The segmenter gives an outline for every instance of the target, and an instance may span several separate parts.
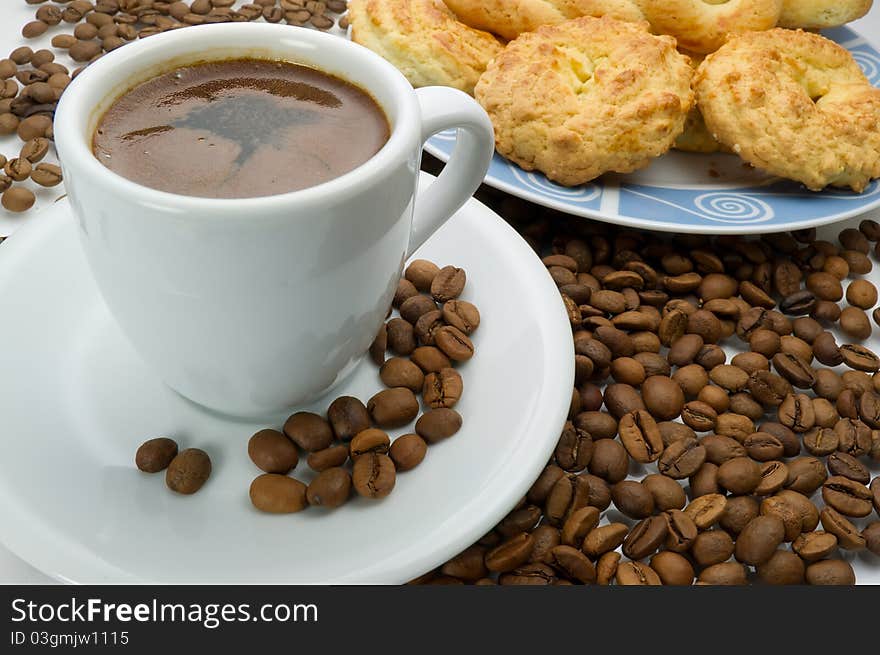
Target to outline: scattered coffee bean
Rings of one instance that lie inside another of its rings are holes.
[[[265,429],[253,434],[248,443],[248,455],[257,467],[267,473],[285,474],[295,468],[299,460],[299,456],[296,446],[286,435],[276,430]]]
[[[166,485],[172,490],[178,493],[187,495],[195,493],[204,485],[211,473],[212,468],[210,459],[205,451],[194,448],[188,448],[178,453],[172,460],[166,470]]]
[[[308,508],[307,489],[305,484],[294,478],[279,474],[265,473],[254,479],[251,484],[249,494],[252,503],[258,510],[269,513],[285,514],[298,512]]]
[[[166,437],[161,437],[148,440],[139,447],[136,453],[135,460],[137,468],[148,473],[155,473],[166,469],[174,459],[178,453],[178,444],[173,440]]]

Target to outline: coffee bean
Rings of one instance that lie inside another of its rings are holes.
[[[360,495],[368,498],[377,499],[383,498],[390,494],[395,485],[396,477],[394,463],[387,455],[376,452],[370,452],[355,459],[352,476],[355,491]]]
[[[859,483],[866,485],[870,482],[870,472],[866,466],[853,456],[842,452],[835,452],[830,454],[827,461],[828,470],[835,476],[842,476]]]
[[[661,514],[662,518],[666,521],[667,533],[665,544],[666,549],[678,553],[682,553],[689,550],[698,533],[698,529],[694,521],[688,514],[676,509],[672,509],[666,511]]]
[[[831,507],[825,507],[820,514],[820,518],[823,528],[829,533],[835,536],[840,547],[847,550],[856,551],[863,550],[866,546],[866,541],[863,535],[859,533],[858,528],[844,516]]]
[[[763,583],[774,585],[795,585],[804,584],[805,576],[805,566],[803,560],[791,551],[776,550],[767,561],[756,567],[758,577]]]
[[[695,473],[702,465],[706,457],[706,449],[694,438],[685,438],[669,445],[663,452],[659,459],[658,466],[660,473],[674,479],[681,479],[689,477]]]
[[[568,473],[566,473],[555,482],[548,495],[545,502],[545,519],[550,525],[561,526],[572,513],[587,505],[590,498],[590,483],[583,477]]]
[[[778,417],[780,423],[798,433],[804,433],[811,429],[815,423],[815,414],[812,403],[810,398],[804,394],[789,394],[780,405],[778,409]]]
[[[437,347],[452,360],[461,362],[470,359],[474,353],[474,346],[468,336],[456,328],[451,326],[445,326],[437,329],[434,333],[434,337]]]
[[[421,295],[417,295],[407,299],[401,304],[399,309],[401,318],[407,321],[411,324],[415,325],[421,316],[429,312],[437,310],[437,306],[435,302],[428,297]]]
[[[700,440],[700,443],[704,448],[706,452],[706,460],[714,464],[719,465],[730,459],[737,457],[745,457],[747,454],[745,447],[733,438],[720,435],[709,435]]]
[[[456,328],[465,334],[470,335],[479,327],[480,321],[480,314],[476,306],[466,301],[454,299],[445,303],[443,307],[443,317],[446,323]]]
[[[452,366],[450,359],[437,348],[432,346],[423,346],[415,349],[410,357],[412,361],[418,365],[426,374],[439,372]]]
[[[816,297],[810,290],[801,290],[784,297],[779,304],[780,309],[784,314],[797,316],[809,314],[815,306],[816,301]]]
[[[409,423],[417,416],[419,409],[418,400],[409,388],[396,387],[381,391],[373,396],[367,403],[367,409],[374,423],[380,427],[387,428],[401,427]],[[425,380],[425,389],[434,388],[433,381],[430,388],[428,380],[433,374],[429,374]],[[434,408],[434,403],[429,403]]]
[[[681,414],[682,421],[687,425],[696,431],[701,432],[709,431],[713,429],[717,420],[717,411],[708,403],[699,400],[686,403],[683,408]],[[713,387],[703,387],[708,389]]]
[[[671,420],[679,415],[683,407],[685,400],[682,390],[672,379],[662,376],[652,376],[647,378],[642,386],[642,398],[647,409],[654,417],[660,420]]]
[[[689,481],[690,487],[690,493],[693,498],[710,494],[719,493],[721,490],[718,484],[717,477],[718,467],[710,462],[706,462],[691,476]]]
[[[702,567],[706,567],[726,561],[734,554],[734,542],[728,533],[717,529],[699,533],[692,544],[691,553],[695,561]]]
[[[864,340],[871,336],[872,329],[868,318],[864,311],[857,307],[850,306],[843,309],[840,316],[840,326],[843,332],[855,339]]]
[[[460,400],[463,389],[463,382],[460,374],[454,368],[448,367],[426,375],[422,393],[424,401],[432,408],[451,408]],[[398,399],[401,403],[406,400],[406,408],[414,414],[406,422],[413,419],[418,410],[418,402],[413,396],[412,401],[405,399]],[[405,417],[401,414],[400,418]]]
[[[828,557],[837,548],[837,538],[833,534],[821,531],[816,531],[800,535],[792,544],[792,550],[798,554],[801,558],[808,562],[813,562]]]
[[[398,357],[394,357],[386,361],[380,368],[380,378],[387,387],[404,387],[414,392],[420,392],[424,385],[425,375],[419,367],[408,359]]]
[[[651,492],[644,486],[638,482],[629,480],[624,480],[615,484],[611,489],[612,499],[617,509],[630,518],[642,519],[651,515],[654,510],[654,501]]]
[[[349,449],[350,457],[354,460],[364,454],[371,453],[387,454],[390,446],[390,439],[387,433],[381,430],[373,428],[369,428],[355,435],[349,445]]]
[[[569,545],[559,545],[551,550],[548,557],[548,563],[568,579],[585,584],[593,584],[596,580],[596,570],[594,564],[579,550]]]
[[[490,571],[502,573],[516,569],[527,562],[534,546],[534,538],[529,534],[524,532],[513,536],[485,554],[485,565]]]
[[[416,431],[428,444],[433,444],[450,437],[459,431],[462,424],[462,418],[456,411],[446,408],[439,408],[430,410],[421,416],[416,423]]]
[[[612,416],[619,419],[629,412],[646,409],[642,396],[630,385],[616,383],[605,386],[604,399],[606,407]]]
[[[813,351],[818,361],[827,366],[836,366],[843,362],[843,356],[833,336],[830,332],[824,332],[815,338],[813,345]]]
[[[788,466],[784,463],[780,461],[767,461],[760,465],[761,477],[761,481],[754,491],[756,495],[763,496],[772,494],[783,488],[788,480],[789,472]]]
[[[351,495],[352,481],[351,475],[344,468],[334,467],[323,471],[307,486],[306,497],[309,505],[336,508],[345,503]]]
[[[514,509],[495,526],[495,531],[500,535],[505,538],[512,536],[521,532],[529,532],[533,529],[540,519],[542,513],[540,508],[534,505],[526,505]]]
[[[12,212],[24,212],[31,208],[35,202],[35,196],[31,190],[21,187],[11,187],[3,192],[0,202],[4,208]]]
[[[380,366],[385,362],[385,354],[387,347],[387,328],[385,324],[382,324],[378,331],[376,336],[370,346],[369,351],[370,356],[374,363]]]
[[[695,499],[684,509],[684,513],[690,518],[700,530],[708,529],[719,520],[724,512],[727,502],[726,497],[720,494],[709,494]]]
[[[579,508],[567,518],[562,527],[559,538],[561,543],[570,546],[580,547],[586,535],[598,525],[600,514],[598,509],[591,506]]]
[[[574,472],[583,470],[589,463],[592,455],[593,443],[589,434],[585,431],[575,427],[571,422],[567,422],[557,445],[555,453],[556,462],[565,470]]]
[[[279,431],[271,429],[265,429],[259,431],[252,436],[248,443],[248,455],[257,467],[267,473],[285,474],[295,468],[300,458],[296,447],[290,439]]]
[[[370,427],[371,421],[368,410],[359,399],[348,396],[343,396],[333,401],[329,407],[327,413],[328,419],[336,438],[343,441],[349,441],[358,433]]]
[[[589,557],[594,559],[605,553],[616,549],[623,543],[629,531],[628,527],[622,523],[609,523],[609,524],[597,527],[590,531],[585,538],[581,547],[582,551]]]
[[[466,274],[463,269],[451,266],[445,266],[436,273],[431,282],[430,291],[435,301],[442,303],[449,301],[458,297],[463,291],[466,281]]]
[[[255,478],[250,485],[249,496],[254,507],[264,512],[277,514],[298,512],[308,508],[306,485],[300,481],[284,475],[266,473]]]
[[[684,366],[693,362],[695,358],[704,344],[702,337],[695,334],[687,334],[673,341],[670,347],[667,357],[670,364],[677,366]]]
[[[414,285],[418,291],[429,293],[434,279],[440,271],[440,268],[432,262],[426,260],[418,259],[412,261],[405,270],[404,277]]]
[[[682,509],[686,503],[686,495],[682,486],[667,476],[659,474],[650,474],[643,479],[641,483],[650,493],[653,499],[655,508],[659,511],[663,511],[671,509]]]
[[[694,569],[688,560],[680,554],[669,551],[661,551],[652,557],[650,561],[650,568],[654,570],[661,581],[663,585],[680,586],[692,585],[695,576]]]
[[[827,505],[847,516],[854,517],[863,517],[869,515],[872,510],[872,493],[865,485],[845,477],[835,475],[828,478],[822,486],[822,496]]]
[[[865,527],[861,536],[865,541],[867,549],[876,555],[880,555],[880,521],[874,521]]]
[[[623,554],[632,559],[643,559],[657,550],[667,537],[667,522],[662,516],[649,516],[636,524],[628,533],[623,543]]]
[[[408,322],[401,318],[392,318],[387,324],[387,348],[399,355],[404,356],[408,356],[412,354],[417,345],[416,340],[416,335],[413,326]],[[434,314],[434,312],[429,312],[422,317]]]
[[[308,451],[317,451],[329,447],[333,439],[333,432],[329,423],[320,416],[309,412],[297,412],[288,418],[283,427],[284,434],[302,449]]]
[[[195,493],[204,485],[211,473],[212,468],[210,459],[205,451],[195,448],[190,448],[179,452],[172,460],[166,470],[166,484],[172,491],[187,495]]]
[[[880,358],[874,353],[863,346],[856,344],[847,344],[840,347],[839,351],[843,361],[850,368],[861,371],[876,372],[880,369]]]
[[[760,467],[755,461],[747,457],[735,457],[720,464],[718,472],[718,481],[720,485],[732,493],[739,495],[752,493],[758,486],[762,479]]]
[[[610,551],[603,554],[599,559],[596,565],[597,576],[596,579],[596,584],[601,585],[609,585],[616,575],[617,569],[621,558],[620,554],[614,551]]]
[[[487,576],[489,570],[485,567],[484,560],[486,549],[480,546],[471,546],[460,553],[442,565],[441,570],[442,574],[469,581],[476,581]]]
[[[880,515],[880,482],[878,482],[878,478],[876,478],[870,483],[869,487],[872,493],[872,501],[876,512]]]
[[[663,444],[659,429],[653,417],[645,410],[636,410],[626,414],[621,418],[618,429],[622,443],[631,457],[635,460],[642,463],[652,462],[659,458],[663,450]]]
[[[784,378],[797,388],[806,389],[811,388],[815,382],[815,373],[811,367],[799,357],[790,353],[783,353],[781,352],[774,356],[772,360],[775,370]]]
[[[815,562],[807,566],[805,576],[807,583],[811,585],[851,585],[855,584],[855,575],[851,565],[847,562],[843,560],[822,560],[824,561]]]
[[[612,484],[623,480],[627,475],[629,464],[627,452],[619,442],[609,439],[601,439],[593,443],[593,452],[588,466],[590,473],[603,479]]]
[[[850,418],[841,419],[835,426],[834,431],[838,437],[838,450],[849,454],[855,457],[863,456],[869,453],[872,447],[872,436],[870,428],[860,420]]]
[[[345,464],[349,456],[349,446],[344,444],[329,447],[322,450],[316,451],[308,454],[307,459],[307,463],[310,468],[317,472],[321,472],[330,468],[339,467]]]
[[[825,470],[825,465],[819,460],[814,457],[800,457],[788,463],[788,476],[785,482],[785,487],[803,494],[810,494],[823,485],[828,476]]]
[[[716,421],[715,431],[718,434],[731,437],[741,442],[745,440],[749,435],[755,432],[754,422],[747,417],[733,412],[726,412],[719,415]]]
[[[777,547],[782,543],[785,533],[783,522],[777,516],[765,515],[756,517],[749,522],[738,536],[736,541],[735,554],[737,560],[750,565],[759,565],[769,560],[775,552]]]
[[[725,508],[719,520],[719,525],[725,530],[734,536],[739,534],[751,520],[759,515],[760,507],[757,501],[752,496],[735,496],[727,499]]]
[[[137,468],[148,473],[155,473],[163,470],[167,468],[178,453],[178,445],[173,439],[163,437],[148,440],[141,445],[136,452],[135,461]]]
[[[558,580],[555,575],[555,570],[548,565],[540,563],[535,563],[517,567],[513,571],[502,573],[499,577],[499,584],[504,585],[514,585],[543,586],[557,584]]]
[[[662,584],[660,578],[653,568],[640,562],[629,561],[619,564],[616,570],[616,578],[617,584],[627,586],[637,585],[638,586],[656,586]]]

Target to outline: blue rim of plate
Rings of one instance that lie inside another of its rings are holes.
[[[683,180],[677,184],[639,183],[626,176],[605,177],[577,187],[565,187],[552,182],[539,172],[526,171],[496,153],[485,179],[485,184],[535,203],[570,214],[637,228],[690,233],[746,233],[794,230],[833,222],[866,212],[880,206],[880,180],[873,181],[862,194],[830,189],[816,193],[795,182],[769,177],[757,184],[728,184]],[[850,51],[873,85],[880,87],[880,52],[853,30],[843,27],[823,31],[823,35],[842,45]],[[427,152],[447,162],[455,145],[456,131],[451,130],[434,136],[424,145]],[[709,167],[709,162],[724,159],[740,161],[734,155],[675,153],[679,157],[686,157]]]

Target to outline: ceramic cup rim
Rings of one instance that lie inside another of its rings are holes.
[[[325,203],[355,196],[380,181],[381,176],[400,162],[412,157],[421,137],[419,104],[412,86],[395,67],[373,52],[344,38],[304,28],[273,24],[251,23],[226,23],[199,26],[166,32],[127,45],[111,52],[88,66],[65,90],[55,115],[55,140],[66,178],[80,177],[102,190],[124,195],[131,200],[173,211],[189,218],[210,219],[246,212],[250,219],[294,208],[319,207]],[[391,124],[390,138],[375,155],[353,170],[320,184],[287,193],[249,198],[211,198],[170,193],[142,185],[118,174],[101,164],[91,150],[92,137],[99,118],[110,103],[136,84],[188,63],[236,58],[250,57],[304,64],[348,80],[349,64],[355,62],[369,82],[351,80],[376,98]],[[122,75],[130,81],[123,85],[112,83]]]

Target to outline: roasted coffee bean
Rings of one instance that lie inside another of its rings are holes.
[[[443,305],[443,317],[446,323],[456,328],[465,334],[470,335],[479,327],[480,321],[480,314],[476,306],[469,302],[461,300],[450,300]]]
[[[611,384],[606,387],[604,394],[604,401],[607,408],[611,415],[618,419],[630,412],[638,410],[644,410],[645,406],[642,397],[631,385],[619,384]]]
[[[647,488],[638,482],[629,480],[624,480],[612,486],[611,491],[612,499],[617,509],[630,518],[643,519],[653,514],[655,506],[652,494]]]
[[[761,462],[765,462],[780,458],[784,455],[784,449],[783,445],[779,439],[768,433],[758,432],[747,437],[743,444],[749,456],[754,460]]]
[[[392,303],[393,307],[398,308],[406,300],[417,295],[419,293],[415,286],[410,281],[405,278],[401,278],[398,282],[398,284]]]
[[[138,448],[135,458],[135,462],[138,469],[148,473],[155,473],[163,470],[167,468],[178,453],[178,444],[173,440],[166,437],[160,437],[146,441]]]
[[[758,578],[766,584],[777,585],[795,585],[804,584],[805,576],[805,565],[802,559],[792,552],[783,550],[776,550],[767,561],[756,567]]]
[[[681,388],[686,397],[696,397],[699,392],[709,384],[709,376],[705,369],[700,365],[695,363],[678,369],[672,376],[673,381]]]
[[[605,439],[610,439],[617,435],[618,429],[618,421],[614,419],[611,415],[604,412],[596,411],[585,411],[578,414],[573,422],[575,426],[591,435],[594,440]]]
[[[749,391],[754,399],[766,408],[777,407],[780,405],[787,395],[792,394],[792,385],[784,378],[765,370],[759,370],[752,373],[749,377],[747,385]]]
[[[349,445],[349,449],[350,457],[354,460],[363,455],[370,453],[374,453],[387,454],[390,446],[390,438],[388,434],[381,430],[374,428],[369,428],[355,435]]]
[[[847,288],[846,293],[846,299],[849,304],[864,310],[871,309],[877,304],[878,296],[876,287],[867,280],[859,279],[851,282]]]
[[[880,358],[870,350],[858,344],[846,344],[839,347],[839,352],[844,364],[853,369],[861,371],[876,372],[880,369]]]
[[[387,324],[387,348],[398,355],[405,356],[411,355],[417,346],[415,330],[411,324],[401,318],[393,318]],[[428,312],[420,318],[419,323],[421,323],[425,317],[439,314],[439,312]]]
[[[804,394],[789,394],[780,405],[778,409],[778,414],[779,422],[797,433],[804,433],[811,429],[815,423],[815,414],[812,403],[810,398]]]
[[[612,361],[611,366],[611,376],[618,382],[635,386],[640,386],[647,376],[643,365],[637,360],[630,357],[620,357]]]
[[[866,546],[866,542],[864,537],[855,525],[844,516],[831,507],[825,507],[820,514],[820,518],[822,525],[826,532],[833,534],[837,539],[838,545],[842,548],[847,550],[856,551],[863,550]]]
[[[880,482],[878,482],[879,478],[875,478],[869,486],[872,493],[872,501],[876,511],[880,516]]]
[[[416,431],[423,439],[429,443],[436,443],[453,435],[461,428],[462,422],[462,418],[456,411],[446,408],[439,408],[430,410],[421,416],[416,423]]]
[[[681,553],[686,552],[691,546],[698,533],[698,529],[694,521],[688,514],[676,509],[666,511],[660,515],[666,521],[667,533],[665,544],[666,549],[674,552]]]
[[[548,563],[566,578],[584,584],[593,584],[596,580],[596,570],[594,565],[580,550],[568,545],[559,545],[551,550],[548,557]]]
[[[659,459],[658,466],[660,473],[674,479],[681,479],[689,477],[695,473],[702,465],[706,457],[706,449],[694,438],[685,438],[669,445],[663,452]]]
[[[414,392],[420,392],[424,386],[425,375],[419,367],[408,359],[398,357],[394,357],[385,361],[380,368],[380,378],[387,387],[404,387]]]
[[[204,485],[211,473],[212,468],[210,458],[205,451],[195,448],[190,448],[179,452],[172,460],[166,470],[165,482],[170,489],[178,493],[187,495],[195,493]]]
[[[663,441],[658,427],[654,419],[647,410],[635,410],[624,415],[620,420],[618,428],[621,441],[629,454],[634,460],[643,463],[652,462],[659,458],[663,450]]]
[[[850,306],[843,309],[840,316],[839,323],[842,331],[853,338],[860,340],[867,340],[871,335],[872,329],[868,318],[864,311],[857,307]]]
[[[861,536],[865,541],[867,549],[876,555],[880,555],[880,521],[874,521],[865,527]]]
[[[797,316],[809,314],[814,307],[816,301],[816,297],[811,291],[804,289],[786,296],[779,302],[779,308],[784,314]]]
[[[755,432],[754,422],[746,416],[741,415],[733,412],[728,412],[720,414],[716,422],[715,431],[718,434],[731,437],[741,442],[745,440],[749,435]]]
[[[756,500],[750,496],[735,496],[727,499],[725,508],[718,522],[722,528],[733,535],[738,535],[752,519],[759,515],[760,506]]]
[[[749,522],[738,536],[736,541],[735,556],[738,561],[751,565],[759,565],[769,560],[783,540],[785,533],[783,521],[775,516],[769,515],[757,516]]]
[[[430,291],[435,301],[442,303],[455,299],[462,293],[466,282],[466,273],[463,269],[452,266],[445,266],[436,273],[431,282]]]
[[[828,478],[822,486],[822,496],[825,503],[842,514],[852,517],[863,517],[869,515],[872,510],[872,493],[865,485],[845,477],[835,475]]]
[[[818,361],[827,366],[836,366],[844,361],[842,355],[832,333],[828,332],[824,332],[815,338],[813,345],[813,351],[815,356]]]
[[[590,462],[593,450],[593,441],[588,432],[574,426],[571,422],[566,422],[555,451],[555,458],[557,463],[562,469],[572,472],[582,471]]]
[[[570,515],[579,509],[588,505],[590,498],[590,484],[584,477],[572,474],[566,473],[555,482],[546,499],[544,511],[545,519],[550,525],[561,526]]]
[[[31,208],[35,202],[35,196],[31,190],[21,187],[12,187],[6,189],[0,198],[0,202],[4,208],[12,212],[24,212]]]
[[[824,483],[828,476],[825,470],[825,465],[819,460],[814,457],[800,457],[788,463],[788,476],[785,482],[785,487],[803,494],[811,494]]]
[[[570,515],[563,525],[559,537],[561,543],[570,546],[580,547],[587,534],[595,528],[598,524],[600,516],[599,510],[595,507],[587,506],[577,510]]]
[[[872,444],[872,436],[870,428],[860,420],[849,418],[843,418],[835,425],[834,430],[838,437],[838,450],[849,454],[855,457],[860,457],[866,455],[871,452]]]
[[[534,505],[526,505],[513,510],[500,522],[495,527],[495,531],[503,537],[506,538],[522,532],[531,532],[540,519],[542,513],[540,508]]]
[[[707,397],[705,400],[700,399],[686,403],[682,410],[681,417],[683,422],[689,427],[696,431],[703,432],[709,431],[713,429],[717,420],[718,413],[718,409],[707,401],[712,401],[724,411],[729,405],[729,399],[727,403],[718,403],[716,398],[712,397],[714,392],[709,392],[706,394],[700,394],[699,398]],[[707,387],[703,390],[714,389],[718,387]],[[723,397],[727,398],[726,393]]]
[[[706,568],[698,575],[697,584],[720,585],[730,586],[735,585],[743,585],[747,584],[747,571],[744,566],[735,562],[724,562]]]
[[[307,412],[297,412],[288,418],[283,427],[284,434],[302,449],[308,451],[316,451],[329,447],[333,440],[333,431],[329,423],[319,415]]]
[[[855,575],[851,565],[847,562],[843,560],[822,560],[808,565],[806,569],[805,578],[808,584],[813,585],[851,585],[855,584]]]
[[[656,573],[663,585],[676,586],[686,586],[692,584],[695,576],[693,567],[687,559],[680,554],[670,551],[661,551],[652,557],[650,561],[650,566]]]
[[[259,431],[252,436],[248,443],[248,455],[257,467],[267,473],[285,474],[295,468],[299,459],[298,451],[295,445],[286,435],[274,429],[265,429]]]
[[[423,461],[427,451],[427,444],[425,440],[417,434],[407,434],[397,437],[391,445],[389,451],[389,455],[394,463],[397,471],[401,472],[410,470],[414,468]]]
[[[452,366],[451,360],[437,348],[433,346],[422,346],[415,349],[409,358],[420,367],[426,374],[433,373],[437,373]]]
[[[818,523],[818,511],[812,503],[804,496],[789,490],[783,490],[772,496],[765,498],[762,502],[760,508],[761,515],[774,516],[783,521],[785,533],[785,541],[793,541],[801,532],[813,530]]]
[[[511,537],[485,554],[485,565],[490,571],[502,573],[513,570],[528,562],[534,545],[534,538],[529,534],[524,532]]]
[[[719,493],[721,490],[718,484],[717,477],[718,467],[710,462],[705,462],[689,479],[691,497],[695,498],[700,496]]]
[[[380,366],[384,363],[387,346],[387,326],[383,323],[378,331],[376,336],[370,346],[369,350],[369,354],[374,363]]]
[[[355,491],[360,495],[368,498],[377,499],[383,498],[390,494],[395,485],[396,479],[395,467],[393,461],[387,455],[375,452],[370,452],[354,459],[352,478]]]
[[[714,464],[719,465],[730,459],[737,457],[745,457],[747,454],[745,447],[733,438],[720,435],[709,435],[700,440],[700,444],[705,448],[706,454],[706,460]]]
[[[349,449],[348,445],[337,445],[307,454],[307,463],[310,468],[317,472],[321,472],[330,468],[339,467],[345,464],[349,457]]]
[[[828,458],[827,463],[828,469],[831,474],[835,476],[842,476],[859,483],[866,485],[870,482],[870,472],[866,466],[853,456],[842,452],[832,452]]]
[[[349,396],[343,396],[333,401],[327,411],[328,419],[335,437],[343,441],[349,441],[358,433],[370,427],[371,419],[366,407],[359,399]]]
[[[517,586],[525,585],[532,586],[543,586],[557,584],[558,579],[553,568],[546,564],[538,563],[534,563],[518,567],[509,572],[502,573],[499,577],[499,584]]]
[[[799,536],[792,544],[792,550],[807,562],[813,562],[827,557],[833,553],[837,546],[837,539],[835,535],[821,531],[813,531]]]
[[[442,565],[441,570],[442,574],[468,581],[476,581],[486,577],[488,574],[488,570],[485,566],[484,561],[484,557],[486,553],[486,548],[475,545],[466,549]]]
[[[414,285],[416,289],[422,292],[429,292],[434,279],[441,269],[432,262],[422,259],[412,260],[405,270],[404,277]]]
[[[474,346],[468,336],[456,328],[448,325],[436,329],[433,333],[436,344],[439,349],[451,359],[455,361],[465,361],[471,358],[474,353]]]
[[[419,403],[412,391],[408,388],[397,387],[382,391],[374,395],[367,403],[367,409],[374,423],[381,427],[393,428],[405,425],[412,421],[419,412]],[[429,386],[429,379],[433,374],[429,374],[425,379],[424,388],[433,392],[438,385],[433,383]],[[428,401],[426,393],[426,399],[433,408],[435,403]]]
[[[647,409],[657,420],[671,420],[679,415],[685,402],[684,394],[679,386],[670,378],[662,376],[652,376],[647,378],[642,386],[642,398]]]
[[[747,457],[735,457],[720,464],[718,472],[718,483],[733,494],[740,495],[752,493],[758,486],[762,480],[760,466],[753,460]]]
[[[551,550],[562,543],[560,530],[552,526],[543,523],[532,531],[533,543],[533,547],[529,558],[529,562],[534,563],[545,563]]]
[[[612,484],[623,480],[627,475],[629,464],[627,452],[619,442],[609,439],[601,439],[593,443],[593,452],[588,466],[590,473],[603,479]]]
[[[829,301],[838,301],[842,299],[843,295],[843,289],[839,279],[830,273],[824,272],[814,272],[806,277],[805,285],[810,292],[818,299]]]
[[[651,566],[640,562],[628,561],[618,565],[615,576],[618,585],[631,586],[657,586],[662,584],[660,578]]]
[[[689,427],[680,423],[669,421],[664,421],[657,424],[659,429],[664,443],[664,447],[667,447],[674,442],[687,438],[696,439],[696,433]]]
[[[754,491],[756,495],[763,496],[772,494],[783,488],[788,480],[789,473],[788,466],[784,463],[780,461],[767,461],[760,466],[761,476],[761,481]]]
[[[596,565],[596,569],[597,575],[596,580],[596,584],[603,585],[609,585],[611,581],[615,578],[616,572],[621,558],[620,554],[614,551],[610,551],[602,555],[599,559]]]
[[[649,474],[643,479],[641,483],[650,493],[653,499],[655,508],[659,511],[665,511],[671,509],[682,509],[685,505],[687,501],[685,491],[681,485],[665,475],[657,474]]]
[[[777,422],[767,422],[760,425],[760,431],[772,434],[783,444],[785,457],[793,457],[799,454],[801,449],[801,443],[799,437],[790,429]]]
[[[344,468],[334,467],[320,472],[308,486],[306,492],[306,498],[310,506],[321,506],[331,508],[339,507],[347,501],[351,494],[352,484],[352,477]]]
[[[409,298],[402,303],[399,309],[401,318],[413,325],[417,323],[420,317],[429,312],[436,311],[437,307],[436,303],[428,297],[421,295],[417,295]]]
[[[702,337],[696,334],[686,334],[672,342],[667,357],[669,363],[675,366],[684,366],[693,362],[700,351],[704,344]]]
[[[823,398],[814,398],[812,402],[814,410],[816,426],[830,428],[834,426],[840,419],[839,413],[837,411],[835,405],[828,400]]]
[[[460,400],[463,389],[463,382],[460,374],[454,368],[448,367],[426,375],[422,393],[425,403],[434,409],[443,408],[452,408]],[[418,403],[414,396],[411,403],[408,407],[412,415],[409,420],[413,419],[418,410]]]
[[[526,496],[528,502],[536,504],[543,504],[550,494],[554,485],[565,473],[562,469],[554,464],[548,464],[542,471],[537,480],[533,483]]]
[[[589,557],[594,559],[605,553],[616,549],[623,543],[629,531],[628,527],[622,523],[612,523],[597,527],[590,531],[585,538],[581,547],[582,551]]]
[[[693,542],[690,553],[699,566],[706,567],[726,561],[734,554],[734,542],[730,535],[723,530],[715,529],[699,533]]]
[[[720,494],[710,494],[693,499],[684,510],[684,513],[691,518],[697,527],[702,530],[709,528],[719,520],[724,512],[727,502],[727,498]]]
[[[772,360],[774,368],[778,374],[787,380],[795,387],[803,389],[811,388],[815,382],[815,373],[809,365],[797,356],[790,353],[783,353],[781,352],[774,356]]]
[[[284,475],[267,473],[259,476],[252,481],[249,491],[249,495],[253,506],[263,512],[279,514],[300,512],[308,507],[307,488],[305,484],[300,481]]]

